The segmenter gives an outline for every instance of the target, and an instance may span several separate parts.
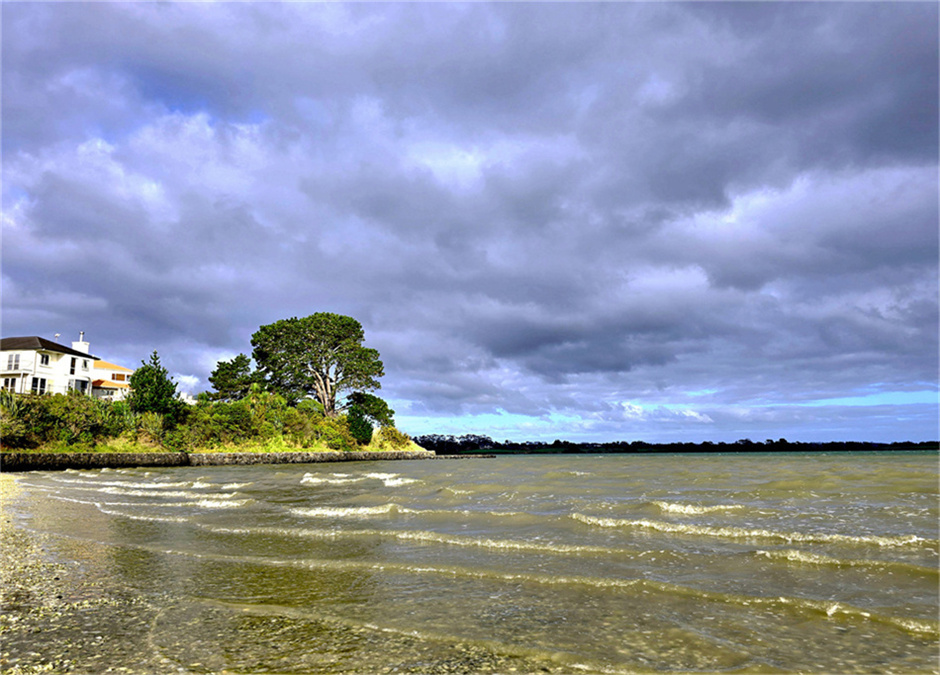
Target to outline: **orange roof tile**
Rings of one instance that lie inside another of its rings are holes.
[[[95,360],[94,367],[100,369],[105,369],[121,371],[130,372],[134,372],[134,369],[128,368],[99,359],[100,360]]]

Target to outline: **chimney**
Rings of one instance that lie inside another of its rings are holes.
[[[80,331],[80,337],[79,341],[72,341],[72,348],[83,353],[89,354],[90,344],[84,340],[84,331]]]

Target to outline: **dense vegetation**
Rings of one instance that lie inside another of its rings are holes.
[[[216,391],[199,395],[197,405],[186,405],[177,394],[177,386],[161,363],[157,351],[130,376],[131,393],[126,402],[109,402],[74,393],[70,395],[16,395],[0,392],[0,439],[5,450],[118,449],[126,451],[161,450],[189,452],[199,450],[329,450],[350,451],[363,448],[382,450],[418,449],[408,436],[394,428],[394,412],[383,400],[365,391],[378,389],[383,367],[376,350],[362,347],[363,331],[358,321],[340,315],[321,313],[302,319],[293,318],[261,327],[252,339],[257,370],[252,371],[250,358],[242,354],[230,361],[219,362],[209,379]]]
[[[74,393],[69,395],[14,395],[7,392],[0,393],[0,436],[4,450],[88,451],[109,449],[130,452],[153,451],[255,451],[391,449],[415,448],[407,435],[390,426],[355,436],[347,415],[326,417],[316,402],[308,400],[292,407],[280,396],[256,387],[244,398],[233,402],[212,401],[202,396],[195,406],[181,405],[176,417],[151,411],[136,411],[126,402],[109,402]]]
[[[938,442],[909,442],[885,443],[861,442],[790,442],[785,439],[758,441],[743,439],[731,443],[706,441],[701,443],[684,442],[672,443],[651,443],[642,441],[588,442],[581,443],[559,440],[550,443],[533,441],[519,442],[498,442],[487,436],[470,434],[461,436],[433,434],[415,437],[414,441],[422,447],[440,454],[520,454],[595,453],[645,453],[668,452],[700,453],[763,452],[771,451],[790,452],[807,452],[816,451],[837,452],[929,450],[938,450]]]

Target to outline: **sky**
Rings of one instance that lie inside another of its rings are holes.
[[[215,363],[251,351],[251,334],[280,319],[329,311],[357,318],[386,366],[380,394],[396,412],[397,426],[408,434],[485,434],[497,440],[652,441],[817,440],[932,441],[938,439],[938,6],[937,2],[283,3],[3,2],[2,11],[2,336],[37,335],[69,344],[83,330],[94,355],[134,368],[155,349],[183,392],[206,392]]]

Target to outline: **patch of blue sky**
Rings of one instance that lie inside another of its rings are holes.
[[[396,425],[411,435],[438,434],[461,436],[467,434],[485,435],[500,441],[509,438],[516,440],[539,440],[547,435],[556,434],[562,429],[584,423],[580,416],[554,413],[544,417],[537,417],[498,410],[491,413],[457,416],[430,417],[417,415],[395,414]]]
[[[143,97],[151,101],[157,101],[169,112],[190,116],[202,113],[208,114],[210,118],[238,124],[260,124],[270,119],[270,115],[257,105],[251,105],[249,97],[240,97],[232,90],[231,83],[193,73],[184,73],[153,67],[139,66],[133,69],[134,80]]]
[[[940,393],[935,390],[921,390],[919,391],[903,391],[883,392],[861,395],[839,397],[813,400],[796,404],[795,405],[816,407],[823,406],[869,406],[892,405],[940,404]]]

